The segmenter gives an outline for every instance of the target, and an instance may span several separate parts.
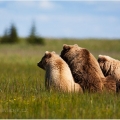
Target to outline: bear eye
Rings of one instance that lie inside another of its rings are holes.
[[[68,49],[64,50],[67,52],[70,50]]]
[[[101,63],[104,63],[104,61],[102,60],[98,61]]]
[[[105,59],[103,58],[98,58],[98,62],[100,63],[104,63],[105,61]]]
[[[98,60],[99,64],[101,61],[99,57]]]
[[[70,49],[69,45],[68,47],[65,47],[65,51],[68,52]]]

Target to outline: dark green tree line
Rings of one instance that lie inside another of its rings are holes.
[[[34,21],[31,28],[30,34],[27,39],[27,42],[31,44],[44,44],[44,39],[36,34],[36,29]]]
[[[9,29],[5,29],[4,34],[0,39],[0,42],[3,43],[18,43],[19,42],[19,38],[18,35],[17,30],[14,24],[12,24]],[[32,44],[42,44],[43,46],[44,42],[44,38],[39,36],[36,34],[36,30],[35,23],[33,22],[29,36],[26,38],[26,42]]]
[[[6,29],[2,38],[1,39],[1,43],[17,43],[19,41],[18,37],[17,30],[14,24],[12,24],[10,28],[11,29]]]

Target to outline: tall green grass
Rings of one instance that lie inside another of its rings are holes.
[[[66,40],[46,40],[44,46],[36,45],[29,45],[22,42],[19,44],[10,45],[8,44],[0,45],[0,118],[4,119],[5,118],[12,118],[10,119],[19,118],[31,118],[35,119],[36,118],[40,119],[44,118],[48,119],[53,118],[55,119],[60,118],[73,118],[82,119],[105,118],[109,119],[114,117],[115,119],[120,118],[120,112],[119,108],[120,104],[120,95],[105,93],[100,94],[98,93],[92,94],[84,93],[86,94],[74,93],[65,93],[53,91],[46,91],[44,85],[44,76],[45,72],[41,69],[37,67],[37,63],[41,58],[46,50],[51,51],[56,51],[59,55],[63,44],[78,44],[79,46],[87,48],[97,58],[99,54],[104,54],[109,55],[117,59],[120,59],[120,40],[109,40],[111,41],[105,40],[70,40],[64,39]]]

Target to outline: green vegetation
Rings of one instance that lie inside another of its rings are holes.
[[[18,42],[18,37],[17,30],[14,24],[12,24],[10,28],[10,30],[6,29],[4,35],[1,40],[1,43],[14,43]]]
[[[7,44],[5,43],[9,44],[18,43],[21,42],[18,40],[22,38],[18,38],[18,35],[16,26],[13,24],[10,25],[12,26],[8,29],[5,29],[4,34],[3,36],[0,36],[0,43],[4,44],[2,43]],[[36,29],[34,21],[33,24],[31,28],[30,35],[26,38],[25,39],[27,40],[24,40],[28,43],[33,44],[31,45],[38,44],[44,45],[44,38],[39,36],[36,34]]]
[[[33,23],[31,30],[31,32],[28,38],[27,37],[27,42],[31,44],[44,44],[44,38],[40,37],[36,35],[36,30],[35,23]]]
[[[93,94],[75,94],[65,93],[53,91],[49,92],[45,90],[44,83],[44,76],[45,72],[37,66],[37,64],[43,55],[45,51],[54,51],[59,54],[62,49],[62,44],[77,44],[82,47],[86,48],[97,58],[99,54],[103,54],[108,55],[117,59],[120,59],[120,40],[91,40],[93,39],[87,40],[72,40],[65,39],[61,40],[49,39],[45,39],[45,46],[26,44],[24,37],[19,44],[0,44],[0,84],[0,118],[12,118],[10,119],[17,118],[34,118],[32,119],[39,118],[48,118],[48,119],[52,118],[56,119],[57,118],[71,118],[84,119],[88,118],[93,119],[98,118],[102,119],[103,118],[110,119],[114,118],[115,119],[120,118],[120,112],[119,108],[120,104],[120,95],[104,93],[100,94],[97,93]]]

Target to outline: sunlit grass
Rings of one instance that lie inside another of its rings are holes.
[[[91,118],[89,119],[98,118],[108,118],[106,119],[115,118],[120,118],[120,112],[119,108],[120,104],[120,96],[115,94],[110,94],[106,93],[98,94],[99,93],[93,94],[82,94],[72,93],[74,94],[51,91],[46,91],[44,84],[44,76],[45,72],[37,66],[37,64],[43,55],[46,50],[51,51],[55,51],[59,54],[62,49],[62,46],[64,43],[69,44],[77,44],[82,47],[84,47],[90,50],[96,58],[100,54],[106,54],[116,58],[120,59],[120,41],[117,40],[115,41],[87,40],[80,41],[76,40],[46,40],[46,46],[41,46],[39,45],[35,46],[29,45],[24,43],[11,45],[0,45],[0,118],[27,118],[31,118],[35,119],[36,118],[40,119],[44,118],[48,119],[52,118],[56,119],[59,118],[63,119],[68,118],[73,119],[75,118],[80,119]]]

